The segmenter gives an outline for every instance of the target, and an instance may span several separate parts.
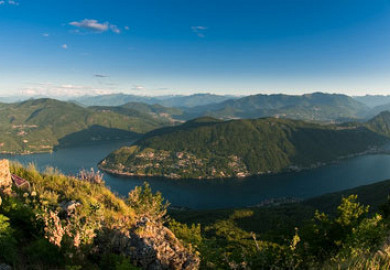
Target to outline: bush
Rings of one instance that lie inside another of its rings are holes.
[[[128,200],[127,200],[130,207],[134,209],[137,215],[141,215],[150,217],[155,221],[162,221],[164,216],[166,215],[169,204],[168,202],[163,203],[165,202],[160,192],[153,194],[150,185],[145,181],[143,187],[135,187],[135,189],[129,193]]]
[[[8,263],[12,263],[15,260],[17,252],[16,242],[14,234],[14,230],[11,227],[9,222],[9,218],[5,216],[0,214],[0,261],[4,261]]]

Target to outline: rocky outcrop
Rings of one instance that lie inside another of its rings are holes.
[[[183,269],[188,270],[199,269],[200,259],[194,254],[185,248],[182,244],[169,229],[160,224],[156,224],[146,217],[141,217],[135,226],[125,232],[117,230],[106,231],[104,237],[98,237],[99,244],[99,248],[103,251],[108,248],[115,252],[129,257],[131,262],[144,269],[151,270],[159,270],[172,269],[176,270]]]
[[[12,270],[12,267],[9,265],[2,263],[0,265],[0,270]]]
[[[2,159],[4,160],[0,160],[0,191],[2,191],[4,193],[9,194],[11,193],[12,183],[11,175],[10,170],[9,161],[6,159]]]
[[[75,214],[76,210],[78,206],[81,206],[81,203],[77,201],[73,200],[69,201],[65,201],[61,203],[60,204],[61,212],[65,213],[67,217],[73,216],[71,215]]]

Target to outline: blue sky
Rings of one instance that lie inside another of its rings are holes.
[[[30,95],[39,94],[55,96],[94,94],[120,92],[143,95],[188,94],[198,92],[242,95],[260,93],[278,93],[297,94],[318,91],[352,94],[390,94],[390,1],[305,0],[300,1],[286,0],[253,1],[181,0],[174,1],[152,0],[127,1],[83,0],[54,1],[50,0],[0,0],[0,95]]]

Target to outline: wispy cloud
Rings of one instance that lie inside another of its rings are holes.
[[[48,33],[43,33],[42,36],[45,37],[49,37],[51,35]]]
[[[110,94],[114,92],[113,89],[102,88],[85,85],[63,84],[59,85],[51,83],[40,83],[25,87],[20,90],[21,95],[29,97],[40,96],[44,96],[57,98],[64,97],[70,97],[88,95],[99,95]]]
[[[205,32],[208,28],[204,26],[192,26],[191,28],[193,33],[195,33],[198,37],[203,38],[205,37]]]
[[[110,76],[107,75],[99,74],[95,74],[94,77],[102,78],[106,78]]]
[[[68,50],[68,45],[67,44],[63,44],[61,47],[66,50],[67,48]]]
[[[111,31],[118,34],[122,31],[115,25],[108,22],[101,23],[97,20],[91,19],[85,19],[81,21],[74,21],[69,23],[69,25],[92,32],[99,33],[105,32],[110,30]]]
[[[1,0],[0,3],[0,5],[4,5],[6,4],[18,6],[19,4],[19,2],[12,0],[7,0],[9,1],[3,0]]]
[[[146,88],[144,86],[140,85],[135,85],[130,89],[136,91],[146,90]]]

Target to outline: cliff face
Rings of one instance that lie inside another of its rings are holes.
[[[109,249],[114,252],[118,253],[130,258],[130,260],[138,266],[148,270],[179,269],[191,270],[199,268],[200,261],[198,257],[186,249],[170,230],[162,225],[153,221],[147,217],[141,217],[135,226],[124,232],[119,230],[108,230],[101,236],[97,240],[100,251],[105,252]]]

